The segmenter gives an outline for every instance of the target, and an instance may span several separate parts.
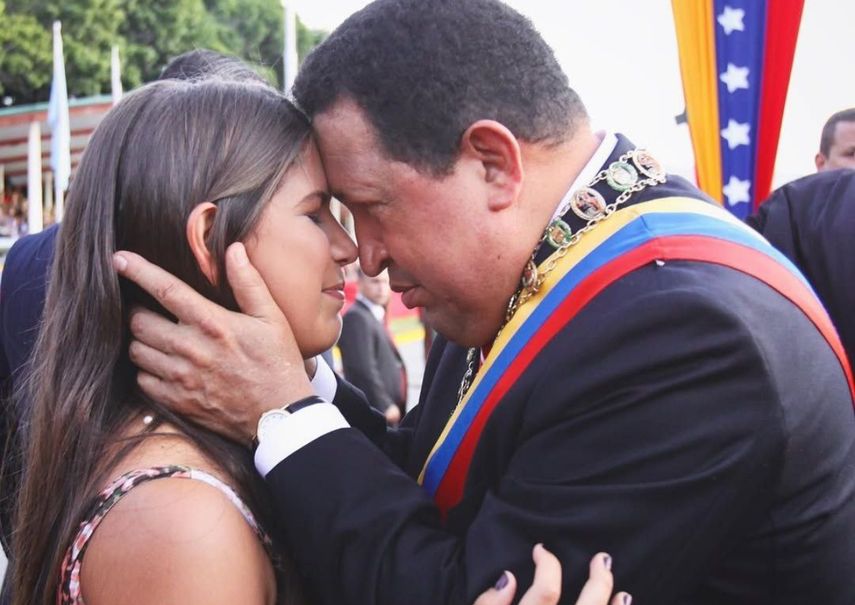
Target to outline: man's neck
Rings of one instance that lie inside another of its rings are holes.
[[[577,131],[571,139],[555,147],[548,147],[541,144],[523,144],[523,153],[526,175],[526,182],[521,198],[529,216],[525,224],[532,225],[525,238],[531,240],[532,250],[541,237],[544,229],[550,221],[559,203],[574,182],[593,156],[602,141],[602,134],[593,132],[587,123],[577,126]]]

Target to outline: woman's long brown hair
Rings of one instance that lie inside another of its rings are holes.
[[[62,559],[89,505],[117,460],[140,440],[117,445],[116,435],[120,435],[130,419],[148,409],[175,426],[205,454],[219,463],[249,504],[264,520],[263,487],[246,449],[186,421],[141,395],[135,384],[136,371],[128,359],[128,312],[134,304],[157,308],[152,298],[117,277],[110,260],[117,249],[133,250],[177,276],[211,300],[235,309],[234,298],[224,280],[212,285],[201,272],[187,243],[185,232],[188,215],[196,205],[207,200],[217,204],[216,220],[206,239],[221,276],[225,275],[224,252],[228,245],[249,236],[265,204],[278,187],[286,170],[299,159],[310,136],[310,125],[281,95],[262,85],[208,79],[194,82],[166,81],[152,83],[126,96],[104,119],[90,140],[71,188],[50,277],[43,324],[33,353],[34,367],[25,391],[32,410],[24,430],[24,473],[16,507],[12,570],[14,604],[55,604]]]

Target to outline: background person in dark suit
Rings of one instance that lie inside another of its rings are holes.
[[[533,567],[519,551],[542,538],[563,564],[563,596],[582,586],[586,559],[602,544],[617,558],[616,580],[642,603],[661,605],[693,603],[851,604],[855,597],[849,571],[855,563],[855,474],[855,421],[850,384],[826,315],[817,301],[769,244],[682,179],[663,175],[652,158],[623,137],[592,131],[585,109],[548,47],[526,19],[498,1],[379,0],[352,16],[307,58],[293,92],[312,120],[332,193],[353,211],[363,271],[374,275],[386,268],[408,307],[423,306],[440,334],[428,361],[419,405],[394,430],[340,385],[331,402],[317,400],[263,284],[245,262],[229,266],[229,275],[246,295],[243,315],[216,308],[137,256],[118,254],[117,269],[153,294],[182,321],[180,343],[163,320],[143,311],[134,316],[135,349],[159,351],[141,360],[140,381],[148,394],[245,443],[257,432],[256,468],[266,477],[290,543],[320,603],[468,603],[505,568],[528,580]],[[564,251],[553,273],[549,259]],[[745,258],[769,270],[759,275]]]
[[[821,136],[820,149],[815,158],[815,163],[818,171],[835,170],[841,168],[855,169],[855,108],[850,108],[833,114],[824,125]]]
[[[401,356],[389,332],[386,313],[391,294],[388,273],[384,271],[376,276],[368,276],[359,271],[359,296],[344,316],[341,336],[338,343],[341,353],[345,379],[364,392],[368,401],[385,416],[390,424],[397,425],[406,410],[406,370]]]
[[[839,169],[810,175],[789,183],[776,190],[746,222],[763,235],[804,273],[827,309],[839,333],[854,372],[855,348],[855,169]]]

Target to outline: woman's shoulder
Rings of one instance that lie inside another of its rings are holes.
[[[175,602],[188,603],[272,603],[275,597],[275,576],[265,548],[245,507],[213,468],[192,468],[180,465],[142,467],[128,471],[128,464],[161,460],[157,454],[143,452],[122,463],[123,474],[102,492],[101,500],[113,503],[103,514],[87,545],[85,560],[80,569],[80,585],[87,605],[120,602],[131,604]],[[182,465],[195,459],[191,450],[187,455],[175,456]],[[181,451],[179,443],[176,448],[165,447],[175,455]]]

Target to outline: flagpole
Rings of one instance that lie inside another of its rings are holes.
[[[111,82],[112,104],[115,105],[121,100],[123,93],[121,78],[121,69],[120,64],[119,49],[117,45],[113,45],[111,51]]]
[[[43,227],[42,198],[42,154],[41,131],[39,122],[34,121],[30,123],[28,138],[27,185],[28,216],[27,214],[28,233],[35,233],[41,231]]]
[[[53,74],[48,112],[48,122],[51,127],[51,155],[50,164],[54,173],[55,201],[55,217],[57,222],[62,220],[64,205],[63,195],[68,186],[71,171],[70,164],[70,130],[67,89],[65,74],[60,21],[54,21],[53,26]]]
[[[286,0],[282,0],[282,4],[284,12],[284,37],[283,60],[283,89],[287,94],[291,91],[298,69],[296,14],[292,6],[292,2]]]

